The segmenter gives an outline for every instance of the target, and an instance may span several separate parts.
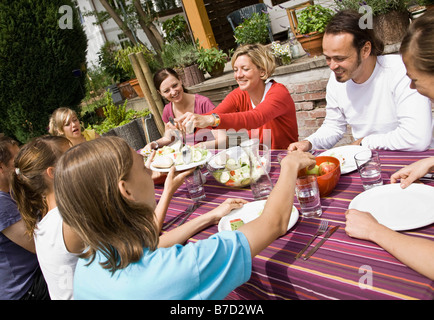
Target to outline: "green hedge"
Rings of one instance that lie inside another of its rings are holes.
[[[87,43],[87,39],[72,1],[68,0],[1,0],[0,5],[0,131],[25,143],[32,137],[46,134],[49,117],[56,108],[64,106],[77,110],[79,105],[85,94],[84,73],[78,77],[73,76],[73,70],[85,70]],[[59,10],[62,5],[69,5],[72,9],[72,29],[59,27],[59,21],[67,13]]]

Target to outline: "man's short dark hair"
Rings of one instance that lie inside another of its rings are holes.
[[[383,54],[384,48],[384,44],[375,34],[374,30],[370,28],[362,29],[360,27],[360,21],[363,16],[356,11],[352,10],[342,10],[335,14],[330,21],[325,30],[325,33],[332,34],[348,33],[353,35],[353,46],[357,49],[358,53],[368,41],[370,42],[372,47],[371,51],[371,55],[376,56]]]

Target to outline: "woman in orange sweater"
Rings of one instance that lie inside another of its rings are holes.
[[[275,69],[275,59],[266,47],[258,44],[241,46],[234,53],[231,61],[235,79],[240,86],[234,90],[210,113],[202,115],[187,113],[175,120],[184,127],[191,120],[196,128],[204,128],[233,129],[238,130],[247,129],[250,138],[259,138],[261,143],[270,144],[272,149],[286,149],[290,143],[298,141],[298,129],[294,102],[289,92],[285,86],[272,80],[266,81],[273,73]]]

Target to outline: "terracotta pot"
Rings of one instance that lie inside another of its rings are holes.
[[[300,43],[302,46],[304,50],[312,56],[317,56],[321,55],[323,50],[322,45],[322,41],[324,33],[320,33],[315,32],[305,35],[297,35],[296,38]]]
[[[142,90],[138,81],[138,79],[132,79],[134,80],[130,80],[130,82],[129,82],[136,94],[136,96],[143,97],[144,97],[143,91]]]
[[[393,44],[401,42],[409,26],[410,22],[410,15],[408,11],[403,12],[395,11],[388,12],[389,13],[377,16],[375,16],[373,21],[375,34],[376,34],[378,38],[382,40],[385,45]]]
[[[121,94],[124,99],[131,99],[137,97],[137,95],[136,93],[130,84],[129,81],[127,81],[117,85]]]

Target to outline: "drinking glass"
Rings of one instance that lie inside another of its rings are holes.
[[[185,182],[191,199],[195,202],[205,198],[204,185],[203,185],[205,180],[201,171],[199,167],[197,167],[192,174],[188,175],[185,179]]]
[[[363,188],[367,190],[372,188],[383,184],[383,180],[381,174],[381,164],[379,158],[378,152],[371,150],[365,150],[358,153],[354,156],[358,171],[361,177]]]
[[[297,178],[296,183],[296,189],[295,187],[296,194],[300,207],[302,216],[306,218],[319,217],[322,215],[322,211],[320,199],[320,195],[316,175],[309,175]]]
[[[273,184],[269,175],[267,171],[267,163],[269,166],[269,161],[265,164],[265,168],[262,164],[259,148],[260,143],[258,139],[250,139],[252,140],[243,141],[240,145],[249,158],[250,168],[250,187],[252,191],[253,196],[255,200],[260,200],[267,199],[273,188]],[[269,151],[264,149],[264,152],[266,153]]]

